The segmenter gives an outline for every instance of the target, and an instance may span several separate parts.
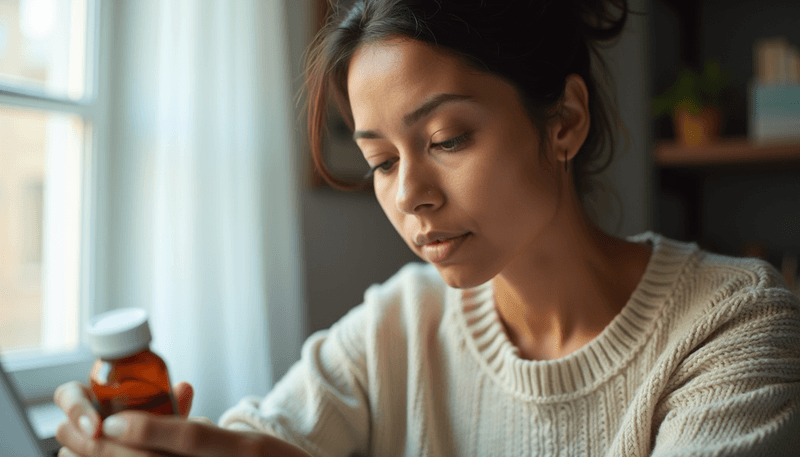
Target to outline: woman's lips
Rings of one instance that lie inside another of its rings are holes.
[[[469,233],[439,242],[426,243],[422,248],[423,253],[428,260],[433,263],[441,262],[451,257],[456,250],[464,241],[469,234]]]

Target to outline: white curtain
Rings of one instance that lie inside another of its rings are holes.
[[[197,390],[192,414],[216,419],[246,394],[264,395],[297,356],[302,339],[302,296],[299,242],[299,185],[292,129],[292,104],[283,2],[276,0],[130,0],[116,3],[116,58],[112,111],[115,115],[109,172],[108,291],[112,306],[136,306],[149,308],[155,349],[168,363],[173,381],[190,381]]]

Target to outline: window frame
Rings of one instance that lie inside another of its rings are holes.
[[[113,2],[98,0],[87,0],[86,83],[84,97],[79,100],[57,97],[41,91],[15,87],[0,83],[0,106],[5,106],[78,115],[84,120],[86,127],[84,132],[83,175],[81,190],[79,292],[79,325],[83,325],[90,316],[110,308],[105,300],[104,251],[106,208],[106,183],[103,177],[109,149],[110,131],[110,94],[112,23],[114,19]],[[0,356],[4,368],[16,383],[23,399],[29,406],[51,402],[56,388],[65,382],[86,379],[94,359],[86,344],[85,331],[81,328],[78,348],[74,351],[50,354],[25,355],[12,353]]]

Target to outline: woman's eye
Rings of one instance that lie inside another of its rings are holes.
[[[432,143],[431,146],[433,148],[438,148],[443,150],[447,152],[454,152],[462,147],[467,141],[469,137],[468,133],[459,136],[442,142],[436,143]]]
[[[390,159],[379,164],[371,168],[367,174],[366,174],[365,178],[368,179],[374,176],[375,171],[378,171],[383,174],[387,173],[392,167],[396,159]]]
[[[394,159],[390,160],[388,160],[383,162],[377,166],[377,170],[378,169],[383,172],[390,170],[394,162]]]
[[[464,147],[471,137],[469,132],[456,137],[439,143],[431,143],[431,148],[435,148],[440,149],[446,152],[454,152]],[[393,158],[385,161],[373,167],[365,174],[364,179],[370,179],[374,177],[376,171],[382,174],[388,174],[397,160],[397,158]]]

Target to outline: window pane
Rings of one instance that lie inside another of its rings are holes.
[[[52,96],[69,98],[75,100],[83,98],[85,91],[87,0],[0,0],[0,84],[45,92]]]
[[[0,106],[0,190],[0,303],[0,348],[4,353],[25,351],[52,352],[74,349],[78,346],[81,195],[85,124],[79,116]]]

